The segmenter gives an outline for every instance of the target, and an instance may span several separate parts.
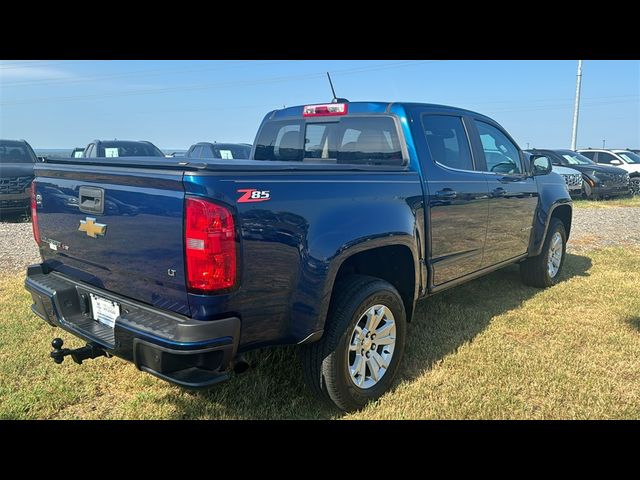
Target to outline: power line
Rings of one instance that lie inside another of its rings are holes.
[[[311,79],[324,77],[327,72],[320,72],[316,73],[304,74],[268,78],[259,80],[233,81],[214,83],[210,83],[162,88],[141,89],[118,92],[72,96],[47,97],[32,99],[1,102],[0,105],[6,106],[48,102],[81,100],[88,99],[151,94],[158,94],[179,91],[192,91],[221,88],[255,86]],[[395,68],[423,63],[431,63],[428,61],[405,61],[388,64],[335,70],[332,73],[336,75],[348,75]]]
[[[239,64],[227,65],[208,65],[186,69],[152,69],[101,75],[78,77],[71,79],[63,79],[51,77],[44,79],[35,80],[23,82],[9,82],[11,83],[2,82],[2,87],[16,87],[50,85],[61,85],[92,82],[98,80],[138,77],[179,74],[213,69],[220,70],[244,67],[248,65],[245,61]],[[268,65],[285,61],[270,61],[268,62],[260,62],[260,65]]]
[[[39,67],[46,66],[62,64],[66,64],[74,62],[87,61],[85,60],[66,60],[60,61],[41,63],[40,61],[33,61],[33,64],[5,64],[4,62],[0,62],[0,71],[4,70],[8,70],[18,68],[22,69],[23,68]]]
[[[493,109],[487,109],[493,112],[506,113],[510,112],[533,111],[555,110],[560,109],[568,109],[573,105],[569,103],[564,104],[556,104],[541,106],[533,106],[521,108]],[[617,100],[619,101],[593,102],[581,102],[581,107],[604,106],[609,105],[630,103],[629,100]],[[640,103],[640,96],[636,96],[639,100]]]

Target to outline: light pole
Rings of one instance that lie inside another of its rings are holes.
[[[575,100],[573,120],[573,124],[571,146],[571,150],[576,150],[577,144],[577,136],[578,122],[579,112],[580,94],[581,88],[582,66],[582,60],[578,60],[578,65]]]
[[[602,144],[602,149],[605,149],[605,145],[606,141],[607,140],[603,139]]]

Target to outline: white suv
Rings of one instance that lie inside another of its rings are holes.
[[[579,153],[599,164],[614,166],[625,170],[629,173],[630,179],[630,187],[634,195],[640,195],[640,155],[629,150],[617,149],[605,150],[607,149],[588,149],[584,150],[578,150]]]

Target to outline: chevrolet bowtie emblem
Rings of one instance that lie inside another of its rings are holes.
[[[86,217],[86,220],[80,220],[80,224],[78,230],[86,233],[89,237],[97,238],[97,236],[104,236],[106,232],[107,224],[96,223],[96,219],[92,217]]]

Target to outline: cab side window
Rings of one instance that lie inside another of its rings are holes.
[[[518,148],[509,140],[505,134],[495,127],[484,122],[475,120],[475,123],[477,127],[485,156],[487,167],[487,171],[494,173],[505,174],[521,174],[523,171]]]
[[[597,152],[589,151],[583,151],[578,153],[588,158],[593,161],[595,161],[595,153]]]

